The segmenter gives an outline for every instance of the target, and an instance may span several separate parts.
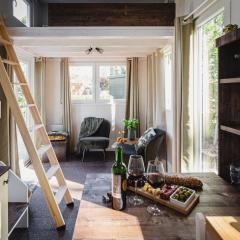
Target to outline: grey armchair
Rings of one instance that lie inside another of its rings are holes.
[[[92,149],[96,149],[103,150],[104,159],[105,161],[106,155],[106,149],[107,149],[109,145],[109,141],[110,127],[111,127],[110,122],[105,119],[102,119],[102,121],[100,125],[96,131],[91,134],[90,134],[87,136],[79,138],[78,146],[82,146],[80,148],[82,152],[82,160],[83,162],[86,152]],[[92,121],[94,119],[93,117],[88,117],[90,118],[85,118],[82,124],[83,125],[85,124],[86,126],[86,122]],[[80,130],[80,134],[81,136],[81,132]],[[100,119],[94,118],[97,119],[98,120]]]
[[[140,153],[137,152],[135,148],[135,145],[124,144],[123,147],[123,153],[128,157],[131,155],[139,154],[143,156],[145,167],[147,167],[147,164],[149,160],[153,160],[157,157],[161,158],[162,157],[166,159],[167,158],[166,143],[166,135],[165,131],[162,130],[157,128],[154,128],[156,135],[145,147],[144,149],[145,150]]]

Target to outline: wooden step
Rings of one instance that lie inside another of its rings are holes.
[[[220,84],[225,84],[236,83],[240,83],[240,78],[227,78],[225,79],[220,79]]]
[[[222,125],[221,124],[220,129],[226,132],[228,132],[233,134],[240,135],[240,126],[228,126]]]
[[[51,144],[45,144],[47,145],[42,145],[37,151],[39,156],[41,156],[45,153],[51,148]]]
[[[36,107],[36,104],[26,104],[28,105],[24,105],[20,108],[29,108]]]
[[[65,186],[60,186],[58,191],[56,192],[55,197],[57,203],[59,204],[63,198],[67,190],[67,186],[63,185]]]
[[[36,104],[29,104],[27,105],[30,109],[32,107],[36,107]]]
[[[6,64],[13,65],[20,65],[18,63],[10,60],[4,59],[1,60],[1,61]]]
[[[0,36],[0,43],[4,45],[11,45],[11,42],[8,41],[4,39]]]
[[[30,133],[31,132],[36,131],[44,127],[44,125],[42,124],[36,124],[36,125],[29,128]]]
[[[39,129],[44,127],[44,125],[42,124],[36,124],[34,128],[35,130],[35,131]]]
[[[28,84],[29,83],[24,83],[16,82],[11,82],[12,85],[27,86]]]
[[[52,178],[59,169],[59,165],[54,165],[50,167],[46,173],[47,178],[50,179]]]

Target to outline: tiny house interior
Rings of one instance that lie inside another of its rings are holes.
[[[240,225],[239,186],[240,182],[239,137],[239,81],[240,20],[238,12],[240,5],[238,0],[198,0],[116,1],[12,0],[6,1],[0,0],[0,192],[0,240],[13,239],[87,239],[101,240],[110,239],[240,239]]]

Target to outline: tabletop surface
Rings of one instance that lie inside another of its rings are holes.
[[[207,216],[240,216],[240,194],[235,188],[213,173],[203,173],[186,175],[196,176],[203,181],[203,191],[199,192],[200,196],[200,202],[187,217],[169,208],[159,205],[162,211],[161,215],[156,217],[152,216],[146,211],[146,207],[152,202],[148,199],[144,199],[144,205],[137,207],[128,206],[124,211],[116,211],[103,204],[102,200],[102,196],[106,194],[111,188],[111,174],[91,174],[87,175],[85,183],[84,190],[74,230],[73,239],[77,240],[81,239],[90,240],[125,239],[123,240],[144,239],[155,240],[159,239],[170,240],[180,240],[195,239],[195,213],[200,212]]]

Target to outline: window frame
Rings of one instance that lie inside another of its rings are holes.
[[[111,102],[111,100],[105,99],[100,99],[100,74],[99,67],[102,66],[108,66],[122,65],[126,67],[128,67],[127,66],[126,62],[122,61],[94,61],[96,62],[88,61],[83,61],[85,62],[79,61],[72,61],[71,63],[70,61],[69,67],[74,66],[93,66],[93,99],[91,100],[77,100],[71,99],[72,104],[110,104]],[[112,100],[116,103],[125,103],[126,99],[126,97],[125,95],[125,99],[114,99]],[[126,91],[127,82],[127,78],[125,78],[125,89]],[[71,83],[71,78],[70,80],[70,85]]]
[[[12,9],[13,15],[15,18],[27,27],[31,27],[31,9],[30,2],[26,0],[21,0],[26,4],[27,8],[27,15],[26,24],[25,24],[18,18],[14,15],[14,8]],[[12,0],[12,7],[14,7],[13,5],[16,3],[14,2],[16,1]]]
[[[228,14],[225,15],[227,9],[228,11],[228,6],[224,6],[221,1],[216,5],[215,5],[206,12],[203,16],[198,18],[195,23],[194,36],[194,41],[195,45],[194,52],[194,60],[197,64],[194,64],[194,79],[195,79],[193,84],[194,106],[195,111],[194,112],[194,130],[195,134],[194,143],[194,158],[197,161],[194,161],[193,170],[197,172],[205,172],[204,167],[202,152],[203,148],[202,144],[203,138],[203,125],[202,127],[203,120],[202,118],[203,104],[202,100],[204,88],[202,78],[202,61],[201,57],[202,53],[201,54],[202,48],[202,41],[201,37],[202,27],[207,23],[216,17],[223,12],[223,21],[225,24],[227,17],[228,19]],[[218,171],[218,169],[215,170]]]

